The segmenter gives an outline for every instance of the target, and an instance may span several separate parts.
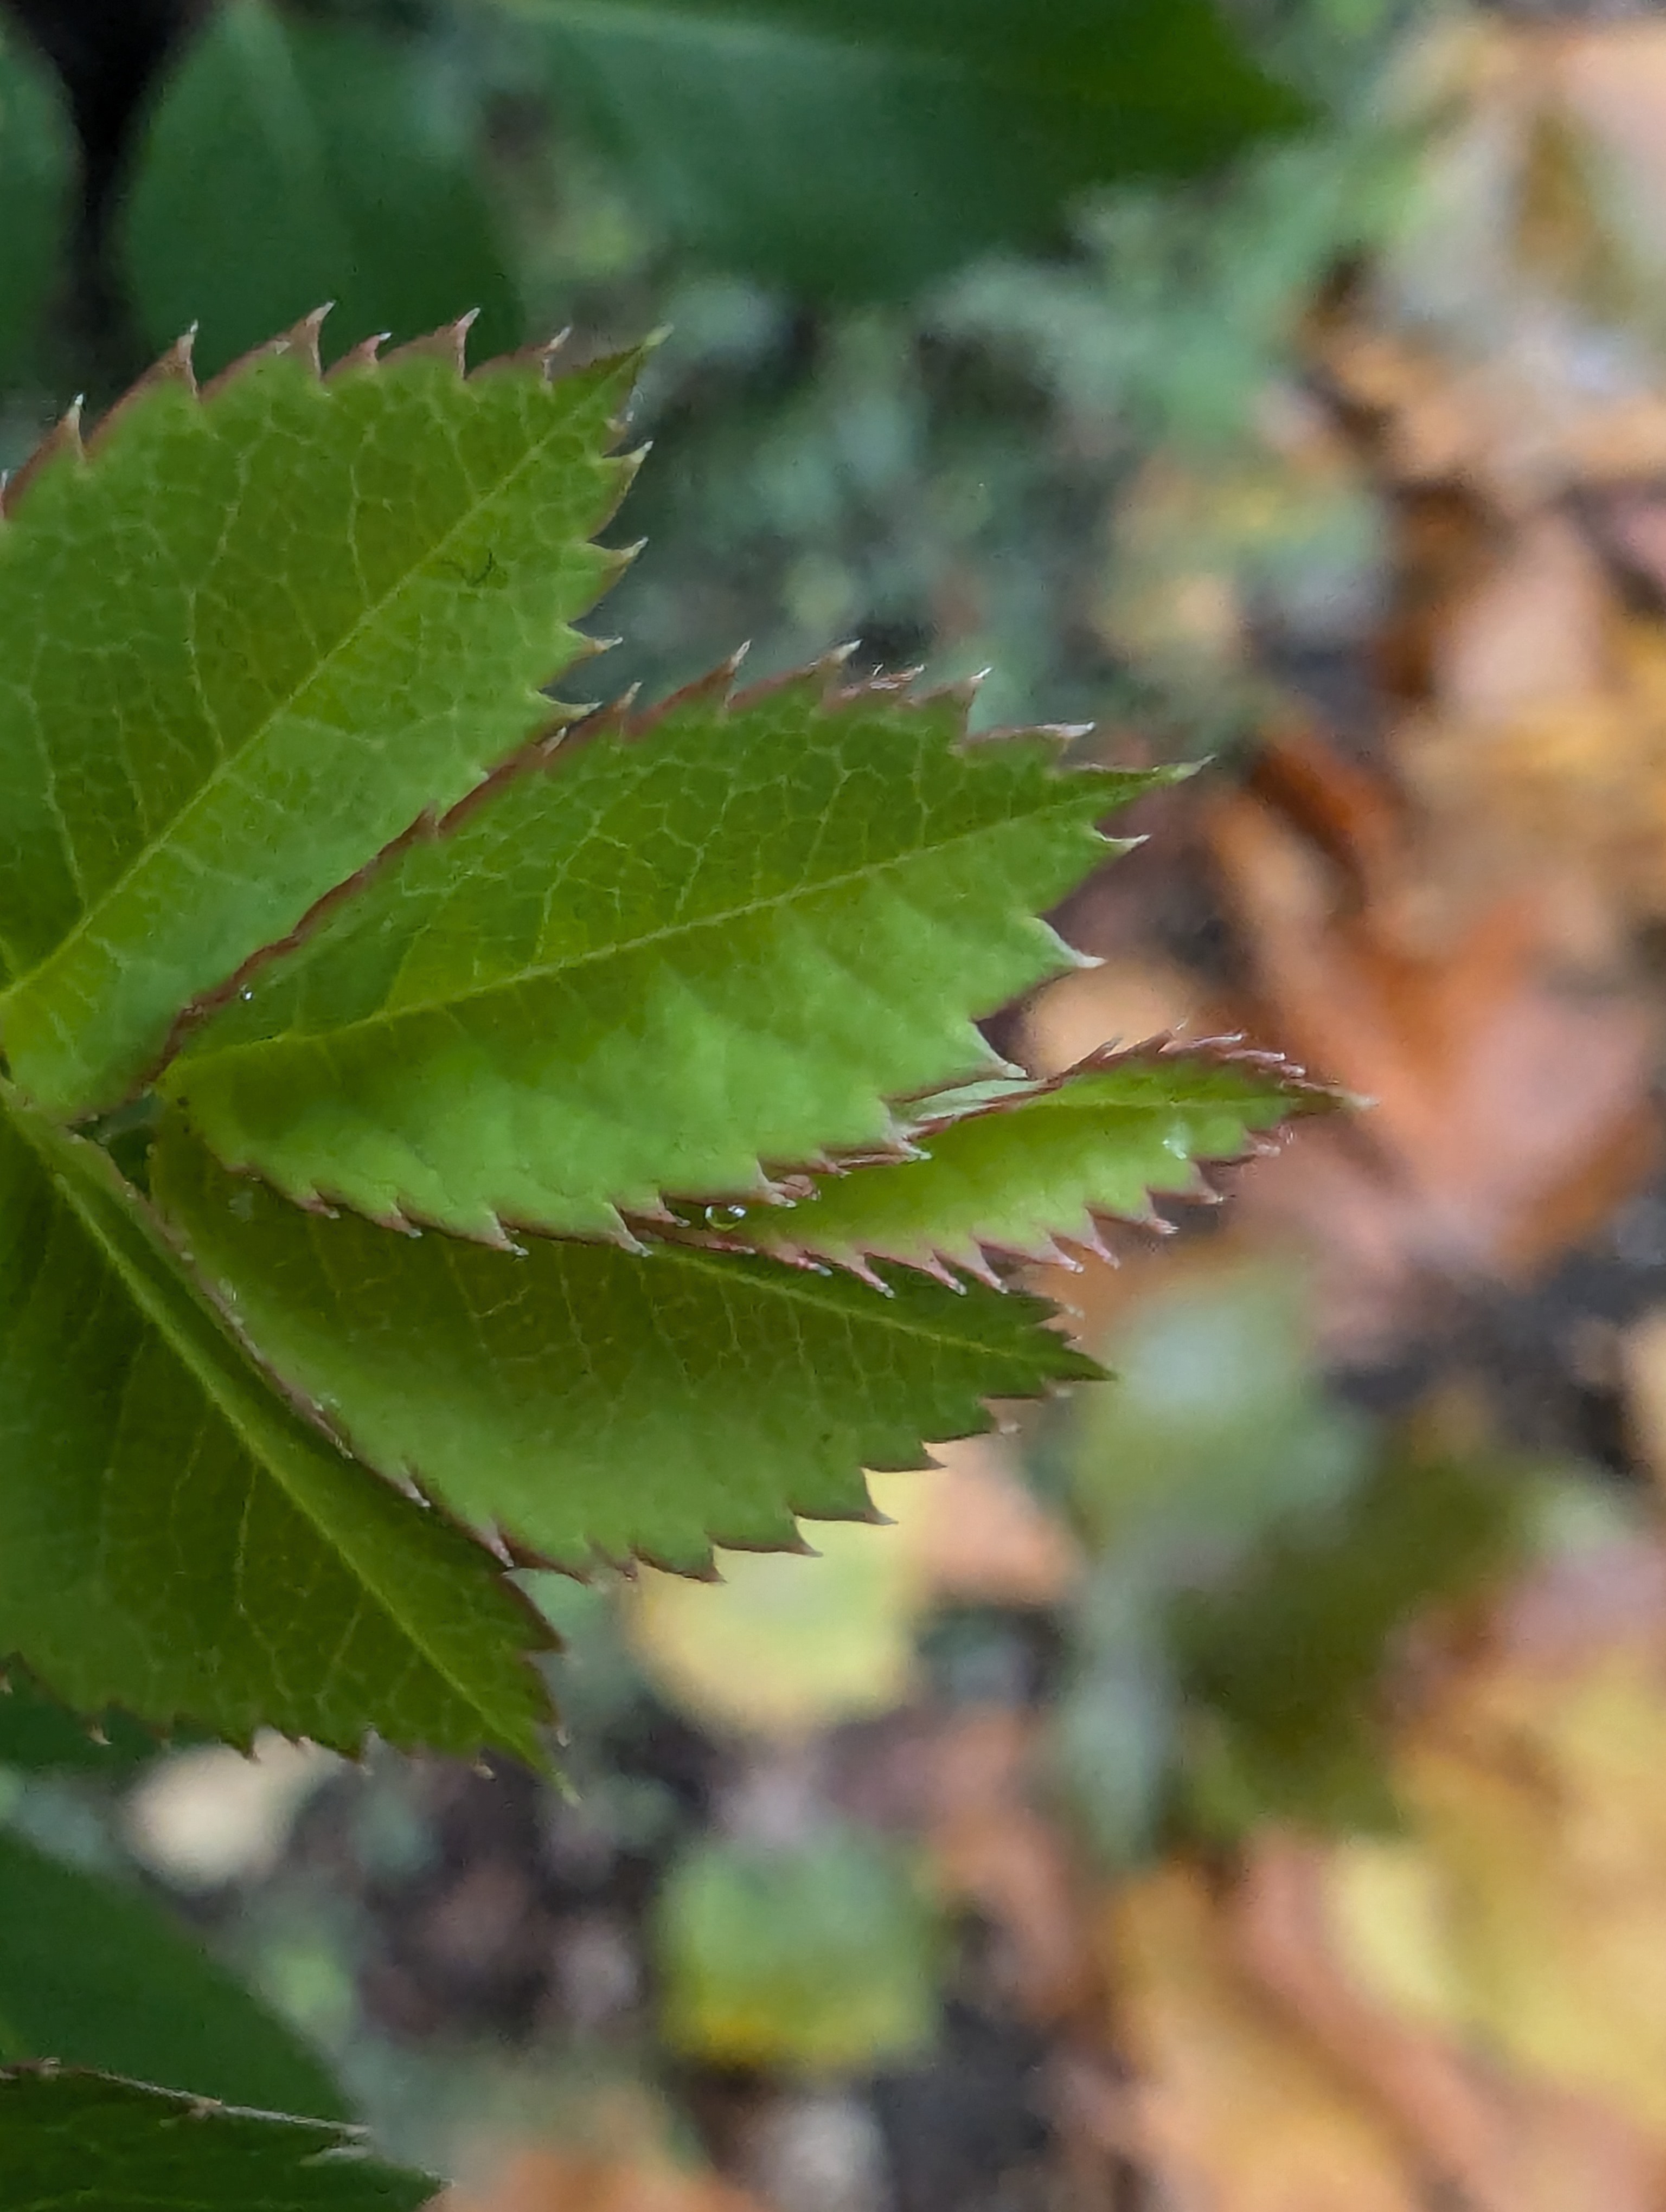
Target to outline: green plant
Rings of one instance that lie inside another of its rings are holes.
[[[1003,1263],[1092,1237],[1095,1212],[1134,1214],[1286,1116],[1329,1101],[1281,1062],[1215,1048],[1103,1053],[1065,1079],[1028,1082],[1000,1063],[974,1024],[1073,959],[1038,915],[1105,854],[1098,821],[1163,777],[1061,763],[1058,732],[968,741],[964,696],[913,696],[901,679],[842,686],[836,662],[761,691],[735,692],[733,665],[647,716],[562,708],[544,690],[589,650],[574,627],[622,563],[594,544],[631,473],[611,452],[634,357],[554,374],[549,354],[508,358],[464,378],[462,326],[381,359],[362,348],[325,380],[314,317],[200,393],[181,345],[84,442],[72,416],[7,489],[0,548],[0,1645],[65,1706],[246,1741],[264,1725],[353,1753],[374,1732],[394,1745],[545,1759],[544,1628],[514,1583],[519,1567],[643,1559],[702,1572],[715,1544],[791,1545],[799,1516],[861,1517],[864,1468],[921,1465],[930,1443],[988,1426],[988,1406],[1096,1376]],[[415,2203],[423,2192],[290,2122],[200,2116],[156,2092],[21,2072],[0,2082],[8,2205],[234,2203],[255,2185],[286,2209]],[[120,2008],[54,2051],[7,2004],[8,2056],[119,2067]]]
[[[647,258],[664,246],[813,300],[896,297],[988,246],[1048,237],[1070,196],[1114,178],[1189,172],[1302,118],[1303,103],[1260,70],[1210,0],[149,0],[146,31],[101,26],[97,0],[65,27],[48,0],[9,0],[76,79],[67,102],[23,37],[0,29],[0,170],[9,218],[0,246],[0,368],[14,375],[34,357],[68,264],[97,264],[88,321],[133,327],[154,347],[200,319],[200,365],[216,368],[325,296],[339,301],[344,326],[410,335],[475,303],[489,348],[516,343],[529,306],[543,312],[553,233],[574,233],[575,268]],[[72,105],[87,155],[81,236],[75,243]]]

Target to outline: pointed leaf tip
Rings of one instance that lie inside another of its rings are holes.
[[[1060,1239],[1088,1250],[1102,1249],[1096,1221],[1116,1218],[1155,1229],[1167,1226],[1152,1205],[1152,1195],[1207,1196],[1201,1165],[1243,1158],[1261,1137],[1295,1115],[1334,1109],[1339,1098],[1274,1054],[1239,1050],[1219,1040],[1188,1047],[1169,1036],[1132,1048],[1102,1047],[1057,1077],[982,1084],[921,1103],[909,1133],[923,1157],[916,1162],[863,1166],[820,1181],[812,1200],[780,1213],[752,1209],[712,1241],[801,1261],[826,1259],[866,1277],[876,1261],[898,1262],[942,1279],[951,1271],[996,1283],[990,1255],[1043,1261],[1058,1257]]]

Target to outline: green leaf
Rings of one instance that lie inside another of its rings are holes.
[[[1104,1050],[1058,1077],[1041,1081],[975,1086],[963,1105],[951,1093],[909,1132],[922,1157],[815,1179],[806,1197],[786,1207],[750,1209],[743,1218],[714,1222],[725,1240],[788,1258],[826,1259],[860,1270],[876,1256],[923,1268],[961,1268],[994,1281],[987,1252],[1040,1259],[1058,1258],[1057,1238],[1096,1249],[1095,1215],[1151,1220],[1151,1194],[1204,1191],[1197,1162],[1240,1158],[1255,1133],[1335,1103],[1335,1094],[1307,1083],[1286,1061],[1215,1046],[1149,1045],[1122,1052]]]
[[[13,1107],[0,1115],[0,1654],[17,1653],[52,1692],[86,1713],[116,1704],[163,1728],[185,1717],[243,1741],[264,1724],[354,1751],[372,1727],[392,1741],[471,1753],[490,1742],[535,1758],[543,1694],[522,1653],[539,1640],[531,1617],[495,1577],[491,1560],[437,1516],[348,1462],[264,1382],[185,1280],[145,1200],[122,1182],[106,1154]]]
[[[480,343],[490,351],[520,343],[522,313],[476,170],[476,126],[447,52],[435,43],[277,10],[264,0],[222,0],[171,70],[150,117],[119,218],[122,261],[144,335],[160,349],[182,329],[200,322],[200,363],[215,370],[331,298],[350,338],[382,330],[402,340],[478,308]]]
[[[498,1242],[505,1222],[548,1231],[618,1237],[623,1213],[658,1214],[663,1194],[742,1198],[770,1188],[760,1161],[793,1163],[895,1139],[887,1099],[1001,1067],[971,1023],[1073,958],[1035,915],[1062,896],[1104,853],[1094,821],[1152,781],[1097,769],[1061,773],[1046,735],[967,744],[959,696],[910,702],[884,684],[840,693],[824,669],[728,702],[726,679],[696,687],[639,727],[611,721],[526,758],[430,836],[415,839],[295,949],[247,973],[237,994],[189,1039],[167,1084],[222,1161],[258,1170],[294,1199],[340,1200],[385,1222],[417,1221]]]
[[[1519,1546],[1523,1520],[1521,1486],[1489,1465],[1392,1460],[1376,1468],[1356,1492],[1273,1529],[1229,1588],[1177,1594],[1170,1626],[1191,1721],[1193,1771],[1188,1778],[1194,1816],[1219,1834],[1278,1818],[1323,1827],[1379,1827],[1394,1818],[1381,1729],[1383,1680],[1397,1632],[1434,1604],[1473,1594],[1501,1571]]]
[[[930,2045],[937,2027],[940,1936],[937,1922],[915,1869],[898,1850],[856,1829],[835,1827],[787,1847],[710,1840],[697,1845],[673,1869],[660,1899],[655,1923],[656,1947],[665,1984],[665,2029],[672,2045],[705,2062],[806,2074],[864,2073],[916,2057]]]
[[[0,540],[0,635],[17,641],[0,662],[0,949],[14,981],[0,1006],[0,1031],[14,1080],[54,1116],[77,1117],[114,1106],[158,1058],[179,1009],[287,930],[429,806],[452,804],[552,715],[538,689],[582,649],[568,622],[592,602],[619,563],[587,543],[624,485],[629,465],[603,458],[631,365],[612,362],[552,382],[544,358],[507,362],[463,381],[459,333],[374,364],[357,359],[320,383],[309,326],[198,398],[181,351],[125,402],[82,455],[72,427],[9,490]]]
[[[1260,74],[1206,0],[507,0],[541,45],[556,107],[616,155],[641,203],[708,258],[812,292],[866,298],[905,293],[979,251],[1046,234],[1068,195],[1119,177],[1207,167],[1260,133],[1298,120],[1301,103]]]
[[[21,1668],[13,1664],[6,1669],[7,1689],[0,1694],[0,1765],[27,1771],[82,1771],[123,1777],[162,1753],[167,1747],[155,1731],[146,1729],[114,1708],[90,1720],[50,1697]],[[177,1733],[175,1741],[192,1742],[200,1740],[195,1731]]]
[[[360,2130],[236,2110],[94,2074],[21,2070],[0,2076],[0,2199],[8,2212],[415,2212],[432,2198],[440,2185],[428,2177],[385,2165],[368,2155]]]
[[[37,58],[20,33],[0,24],[0,379],[12,382],[33,367],[45,312],[66,259],[76,167],[74,137],[54,71]]]
[[[300,2112],[326,2119],[348,2117],[339,2091],[316,2056],[143,1895],[62,1864],[16,1837],[0,1832],[0,2063],[39,2057],[106,2070],[139,2073],[161,2086],[270,2110]]]
[[[554,1564],[579,1568],[635,1553],[673,1568],[702,1569],[716,1543],[755,1547],[794,1543],[793,1516],[855,1519],[871,1510],[860,1469],[921,1466],[924,1444],[988,1428],[985,1399],[1026,1397],[1099,1370],[1047,1328],[1043,1302],[973,1285],[964,1295],[898,1269],[879,1291],[856,1279],[671,1243],[632,1255],[611,1245],[535,1239],[523,1255],[437,1237],[400,1239],[353,1216],[319,1218],[220,1170],[175,1123],[162,1129],[153,1160],[154,1190],[190,1245],[198,1267],[287,1387],[315,1401],[368,1462],[417,1482],[472,1527],[497,1531]]]

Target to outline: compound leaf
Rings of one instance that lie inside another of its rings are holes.
[[[385,2165],[368,2155],[358,2129],[231,2108],[98,2074],[20,2069],[0,2076],[0,2200],[9,2212],[70,2212],[70,2207],[97,2207],[97,2212],[415,2212],[432,2199],[439,2185],[429,2177]]]
[[[503,1222],[555,1233],[622,1235],[621,1214],[655,1215],[665,1194],[743,1197],[770,1188],[762,1163],[817,1161],[834,1148],[885,1146],[897,1132],[885,1100],[1000,1067],[972,1023],[1073,958],[1036,915],[1074,885],[1105,849],[1094,822],[1152,780],[1103,770],[1060,771],[1046,735],[966,744],[960,697],[908,701],[886,684],[838,692],[823,669],[730,702],[725,681],[695,688],[639,729],[611,721],[526,759],[429,836],[417,838],[295,948],[258,969],[188,1042],[167,1081],[199,1133],[228,1166],[256,1169],[293,1199],[342,1201],[381,1221],[412,1220],[501,1242]]]
[[[287,1387],[319,1403],[355,1450],[388,1474],[410,1476],[459,1516],[556,1564],[576,1568],[635,1553],[673,1568],[704,1568],[713,1542],[758,1547],[795,1543],[793,1516],[858,1518],[871,1510],[860,1469],[923,1465],[926,1444],[988,1428],[987,1399],[1026,1397],[1099,1370],[1047,1327],[1043,1302],[973,1285],[962,1295],[921,1275],[894,1270],[879,1289],[854,1279],[668,1243],[635,1255],[611,1244],[535,1239],[524,1255],[440,1237],[398,1238],[350,1213],[331,1218],[301,1212],[262,1185],[227,1176],[175,1121],[162,1130],[152,1163],[155,1192],[187,1241],[198,1267]]]
[[[325,2118],[346,2118],[341,2096],[323,2064],[292,2030],[269,2013],[149,1899],[49,1857],[20,1838],[0,1832],[0,2063],[47,2057],[76,2065],[137,2072],[161,2086],[266,2109],[295,2111]]]
[[[543,1693],[522,1653],[539,1640],[530,1616],[496,1577],[491,1559],[437,1516],[350,1462],[265,1384],[185,1279],[143,1198],[124,1183],[106,1153],[12,1105],[0,1115],[0,1654],[16,1652],[51,1692],[86,1713],[118,1705],[160,1726],[192,1719],[236,1741],[265,1724],[353,1751],[373,1727],[393,1742],[471,1753],[491,1742],[535,1758]]]
[[[274,9],[264,0],[227,0],[214,9],[170,72],[150,117],[120,216],[120,240],[131,292],[147,338],[159,348],[200,317],[199,362],[215,370],[329,299],[353,337],[380,329],[404,340],[471,309],[480,310],[479,343],[489,351],[520,343],[520,311],[477,173],[471,120],[447,51],[437,45]]]
[[[320,382],[310,325],[198,396],[182,351],[126,399],[83,453],[71,426],[9,487],[0,537],[0,632],[15,642],[0,665],[0,951],[12,979],[0,1020],[12,1078],[45,1112],[76,1119],[116,1105],[157,1059],[180,1008],[283,933],[429,806],[452,804],[552,715],[538,689],[581,650],[568,623],[593,601],[618,563],[587,542],[621,492],[629,465],[605,458],[630,366],[613,362],[553,381],[544,357],[503,363],[463,380],[459,333],[376,362],[356,357]]]
[[[1203,1190],[1198,1162],[1239,1158],[1257,1132],[1336,1102],[1334,1094],[1302,1080],[1298,1071],[1274,1057],[1209,1046],[1151,1045],[1124,1052],[1103,1051],[1056,1079],[975,1086],[964,1103],[950,1094],[909,1133],[921,1156],[815,1178],[806,1197],[788,1206],[708,1211],[724,1240],[787,1258],[824,1259],[860,1269],[872,1258],[989,1274],[987,1252],[1055,1259],[1059,1237],[1093,1248],[1096,1215],[1150,1220],[1152,1195]]]
[[[1300,103],[1257,71],[1207,0],[508,0],[543,51],[556,106],[613,153],[639,200],[684,240],[714,260],[812,294],[863,298],[904,294],[982,249],[1045,234],[1069,195],[1120,176],[1199,169],[1300,117]]]

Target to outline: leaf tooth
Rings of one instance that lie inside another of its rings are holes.
[[[28,458],[15,471],[0,478],[0,519],[9,517],[33,484],[45,471],[65,456],[77,464],[84,458],[85,449],[81,427],[84,401],[78,396],[44,436]]]
[[[325,373],[325,380],[327,385],[348,375],[375,370],[380,365],[381,348],[388,343],[391,333],[384,331],[367,336],[339,357]]]
[[[331,303],[324,303],[299,319],[276,343],[298,356],[308,364],[316,378],[322,378],[321,333],[323,325],[331,309]]]
[[[477,308],[471,308],[452,323],[402,343],[383,357],[382,366],[391,366],[413,360],[432,358],[454,367],[460,380],[467,375],[467,337],[480,313]]]
[[[333,303],[326,303],[287,331],[252,348],[228,364],[200,389],[200,398],[209,403],[257,365],[272,359],[298,354],[304,363],[311,355],[316,359],[317,330]],[[306,334],[309,325],[314,326],[310,337]]]

